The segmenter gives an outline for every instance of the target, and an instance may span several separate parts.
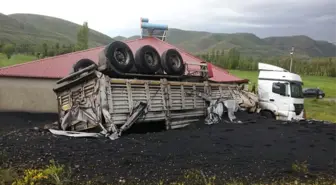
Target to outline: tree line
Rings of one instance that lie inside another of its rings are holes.
[[[10,59],[12,55],[17,53],[24,54],[33,55],[37,57],[37,58],[41,58],[59,55],[69,53],[86,49],[88,49],[88,37],[89,29],[88,24],[89,23],[85,22],[84,23],[78,31],[77,34],[77,42],[74,44],[61,44],[57,42],[55,43],[46,42],[38,44],[31,44],[23,43],[19,44],[13,43],[8,43],[0,42],[0,53],[4,53],[7,57],[9,59]]]
[[[212,63],[215,65],[228,69],[234,70],[257,71],[258,69],[258,63],[260,62],[278,66],[283,68],[289,70],[291,60],[289,56],[261,58],[245,57],[241,56],[239,49],[233,48],[226,52],[223,50],[209,51],[211,52],[197,55],[204,60]],[[318,57],[312,58],[308,60],[307,59],[299,58],[294,55],[292,63],[292,72],[304,75],[325,76],[336,77],[336,57]]]

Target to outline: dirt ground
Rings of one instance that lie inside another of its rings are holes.
[[[56,115],[13,114],[0,113],[0,149],[6,153],[12,166],[39,167],[46,165],[50,159],[70,166],[77,179],[84,179],[99,178],[103,182],[115,182],[121,179],[131,180],[139,180],[143,183],[156,182],[161,179],[174,180],[183,175],[184,170],[195,169],[201,170],[208,175],[215,175],[219,179],[237,178],[252,181],[265,181],[286,176],[292,173],[292,164],[296,161],[302,162],[307,160],[308,169],[312,172],[335,175],[335,167],[336,157],[335,152],[336,124],[324,124],[316,122],[288,123],[277,121],[267,120],[258,116],[245,113],[238,113],[236,117],[249,122],[244,124],[220,124],[209,126],[199,123],[184,129],[150,133],[130,133],[114,141],[103,138],[71,138],[64,136],[54,136],[46,131],[38,131],[31,128],[55,121]]]

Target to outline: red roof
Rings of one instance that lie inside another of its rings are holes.
[[[0,68],[0,76],[15,77],[25,77],[44,78],[48,78],[57,79],[62,78],[68,75],[74,63],[83,58],[87,58],[92,60],[98,63],[98,54],[103,50],[105,46],[100,46],[102,47],[93,48],[81,51],[50,57],[21,64]],[[157,49],[157,50],[161,55],[166,49],[174,48],[178,50],[181,54],[183,59],[186,63],[191,62],[202,62],[202,60],[168,43],[155,38],[143,38],[141,39],[131,40],[126,42],[134,53],[139,48],[144,45],[150,45]],[[247,81],[234,76],[230,74],[225,70],[216,66],[213,66],[213,76],[210,80],[218,82],[247,82]]]

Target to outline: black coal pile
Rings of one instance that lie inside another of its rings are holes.
[[[71,167],[77,179],[85,180],[98,177],[104,181],[112,183],[121,179],[137,179],[143,182],[157,182],[161,179],[168,179],[173,180],[181,176],[185,170],[194,169],[202,170],[206,175],[215,175],[219,178],[241,178],[253,180],[281,177],[288,175],[291,171],[292,164],[296,161],[306,161],[310,171],[333,175],[335,171],[335,152],[336,124],[323,124],[315,122],[286,123],[278,121],[267,120],[256,115],[244,113],[237,113],[237,117],[243,120],[242,124],[223,123],[209,126],[201,123],[182,129],[162,132],[140,133],[129,133],[114,141],[104,138],[72,138],[64,136],[55,136],[47,131],[38,130],[33,128],[56,120],[54,115],[6,114],[0,114],[0,149],[6,153],[12,166],[43,167],[48,164],[51,159]]]

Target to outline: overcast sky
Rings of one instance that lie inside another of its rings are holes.
[[[307,35],[316,39],[320,39],[336,42],[336,0],[165,0],[92,0],[88,1],[68,0],[47,1],[37,0],[10,0],[1,2],[0,11],[5,14],[20,13],[32,13],[52,16],[57,17],[81,24],[85,21],[88,21],[89,27],[113,37],[118,35],[129,36],[140,33],[140,17],[148,17],[150,22],[168,24],[169,27],[191,30],[231,33],[234,32],[251,32],[261,37],[272,36],[295,35]]]

